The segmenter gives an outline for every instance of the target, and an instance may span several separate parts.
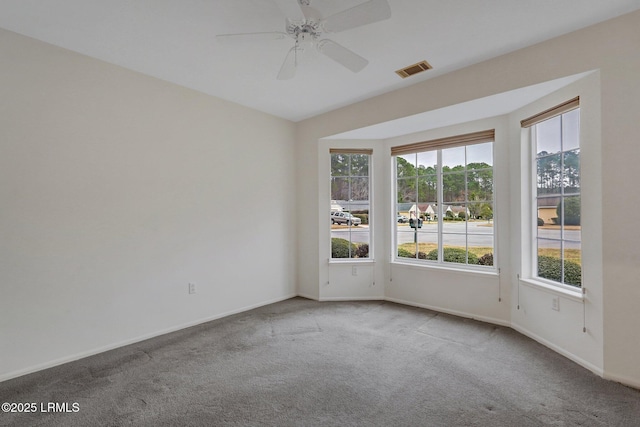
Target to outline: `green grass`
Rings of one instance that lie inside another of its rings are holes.
[[[469,252],[474,254],[479,257],[480,257],[488,253],[493,253],[493,248],[489,247],[470,247]],[[421,252],[428,253],[432,250],[437,248],[437,244],[433,243],[418,243],[418,251]],[[415,252],[415,243],[405,243],[398,246],[398,248],[401,248],[413,253]],[[447,246],[455,248],[464,249],[466,247],[455,246]]]
[[[581,250],[577,249],[565,249],[565,259],[581,265]],[[470,247],[468,251],[480,257],[488,253],[493,253],[493,248],[489,247]],[[433,243],[419,243],[418,248],[419,252],[429,253],[432,250],[437,248],[437,244]],[[548,256],[558,258],[558,250],[551,248],[546,249],[542,248],[537,252],[541,256]],[[412,253],[415,253],[415,243],[405,243],[398,246],[398,247],[406,250]],[[464,250],[466,248],[459,246],[450,246]]]
[[[581,249],[564,249],[565,256],[565,260],[571,261],[581,265]],[[559,250],[552,248],[541,248],[537,251],[539,256],[547,256],[555,258],[559,258]]]

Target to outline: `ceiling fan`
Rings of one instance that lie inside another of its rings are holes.
[[[353,72],[359,72],[368,64],[368,60],[332,40],[321,38],[326,33],[335,33],[351,29],[391,18],[391,11],[387,0],[370,0],[325,18],[315,9],[310,6],[311,0],[296,0],[302,12],[302,19],[292,20],[287,17],[284,32],[269,32],[216,35],[217,40],[221,41],[242,40],[271,40],[291,38],[296,42],[288,52],[277,76],[281,80],[294,78],[300,55],[309,47],[314,47],[321,53],[327,56]]]

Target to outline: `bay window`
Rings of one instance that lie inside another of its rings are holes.
[[[495,269],[494,248],[495,244],[494,227],[493,150],[494,130],[474,133],[392,147],[395,175],[395,260],[418,263]]]

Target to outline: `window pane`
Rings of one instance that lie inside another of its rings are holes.
[[[568,225],[563,227],[562,232],[562,237],[565,241],[565,247],[570,248],[580,248],[581,237],[581,226],[577,225]]]
[[[536,141],[537,142],[536,151],[537,156],[548,154],[558,153],[562,150],[561,139],[562,135],[561,128],[561,117],[558,116],[542,122],[536,125],[536,132],[537,136]]]
[[[400,217],[404,217],[402,218],[397,218],[399,223],[404,223],[408,222],[409,215],[409,211],[410,211],[414,204],[413,202],[408,202],[410,203],[399,203],[395,206],[397,206],[397,215]]]
[[[567,151],[579,148],[579,134],[580,118],[579,109],[576,109],[562,115],[562,150]]]
[[[561,243],[558,241],[553,241],[541,239],[538,239],[538,259],[537,276],[546,279],[561,282],[562,267],[561,252]]]
[[[398,257],[407,258],[415,258],[417,250],[416,249],[416,243],[414,243],[415,237],[413,231],[404,231],[402,232],[398,232],[397,237],[397,251]]]
[[[408,231],[410,230],[409,225],[409,207],[405,210],[401,210],[400,206],[397,211],[396,224],[396,229],[398,232],[403,231]]]
[[[331,180],[331,199],[338,201],[348,201],[350,197],[349,196],[349,177],[333,177]]]
[[[562,175],[561,162],[561,154],[548,155],[537,159],[537,183],[538,195],[560,194],[561,192]]]
[[[400,177],[397,181],[397,203],[415,203],[417,194],[416,193],[416,178],[406,178],[400,179]]]
[[[418,231],[417,235],[419,256],[420,259],[425,259],[435,261],[437,261],[438,236],[437,233],[426,231]],[[423,230],[428,230],[437,231],[437,227],[430,226],[423,223]]]
[[[419,218],[427,222],[432,221],[436,219],[437,205],[434,201],[430,203],[418,203],[419,214]]]
[[[542,219],[545,225],[560,225],[560,219],[558,213],[558,206],[562,198],[558,196],[559,197],[549,197],[539,198],[537,201],[537,217]]]
[[[458,170],[463,169],[466,163],[465,158],[465,147],[455,147],[442,150],[442,162],[443,172],[454,170]]]
[[[428,203],[433,204],[437,203],[437,176],[433,174],[418,177],[418,201],[421,203]]]
[[[468,206],[470,218],[474,220],[473,223],[473,227],[479,231],[473,231],[474,233],[481,232],[484,234],[489,233],[493,233],[493,224],[491,221],[493,218],[493,204],[489,202],[485,202],[481,203],[469,203]]]
[[[349,241],[350,236],[349,235],[348,230],[334,230],[332,225],[331,252],[331,257],[335,259],[336,258],[355,258],[356,245]]]
[[[409,155],[397,156],[396,159],[397,178],[416,176],[416,170],[415,166],[416,162],[416,154],[407,154]]]
[[[369,177],[369,155],[365,154],[351,154],[351,175],[354,176]]]
[[[560,220],[557,214],[557,205],[560,199],[558,198],[543,198],[538,200],[538,217],[545,223],[542,225],[537,227],[537,236],[541,238],[550,239],[554,239],[561,240],[561,235]],[[540,220],[536,223],[540,224]]]
[[[564,257],[564,283],[569,285],[576,286],[581,286],[582,281],[581,262],[581,253],[579,249],[571,248],[567,248],[565,244]]]
[[[580,192],[580,151],[579,150],[574,150],[563,153],[563,167],[564,165],[563,175],[564,193],[567,194],[571,193],[575,194]]]
[[[493,198],[493,169],[484,169],[482,170],[469,170],[467,173],[467,181],[468,201],[491,201]]]
[[[351,178],[351,188],[349,200],[358,201],[365,201],[369,200],[369,178]]]
[[[331,156],[331,176],[347,176],[349,173],[349,154],[342,154],[332,153]]]
[[[465,201],[465,175],[464,171],[456,173],[451,173],[443,174],[442,178],[443,192],[443,199],[444,203],[459,201]]]
[[[437,151],[429,151],[427,152],[423,152],[417,153],[417,165],[418,169],[417,172],[419,175],[434,174],[436,173],[437,157]]]
[[[467,263],[466,236],[465,234],[458,235],[454,234],[443,234],[443,244],[444,262],[449,263],[458,263],[465,264]]]
[[[444,207],[444,215],[443,220],[442,229],[444,233],[460,233],[462,234],[466,233],[466,226],[465,222],[459,221],[455,221],[452,216],[453,214],[451,210],[450,211],[451,206],[449,205]]]
[[[447,216],[451,212],[452,218],[456,221],[460,221],[465,222],[468,217],[469,211],[465,204],[453,204],[449,206]]]
[[[361,225],[362,226],[356,226],[351,228],[351,242],[356,245],[352,253],[352,258],[369,258],[369,253],[370,235],[369,230],[365,228]]]
[[[581,222],[581,203],[580,196],[571,196],[563,199],[562,207],[561,212],[562,216],[561,216],[563,225],[568,226],[579,226]]]
[[[488,234],[486,235],[469,235],[468,238],[469,264],[474,264],[476,263],[480,265],[493,266],[494,262],[493,257],[494,249],[493,234]]]
[[[487,143],[472,145],[467,147],[467,169],[476,169],[485,168],[493,166],[493,143]]]

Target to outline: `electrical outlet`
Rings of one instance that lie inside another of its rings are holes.
[[[552,298],[552,309],[556,311],[559,311],[559,296],[558,298],[557,296]]]
[[[189,283],[188,286],[188,293],[191,294],[195,294],[196,292],[196,284],[194,283]]]
[[[358,275],[358,271],[356,266],[352,266],[352,276],[356,276]]]

